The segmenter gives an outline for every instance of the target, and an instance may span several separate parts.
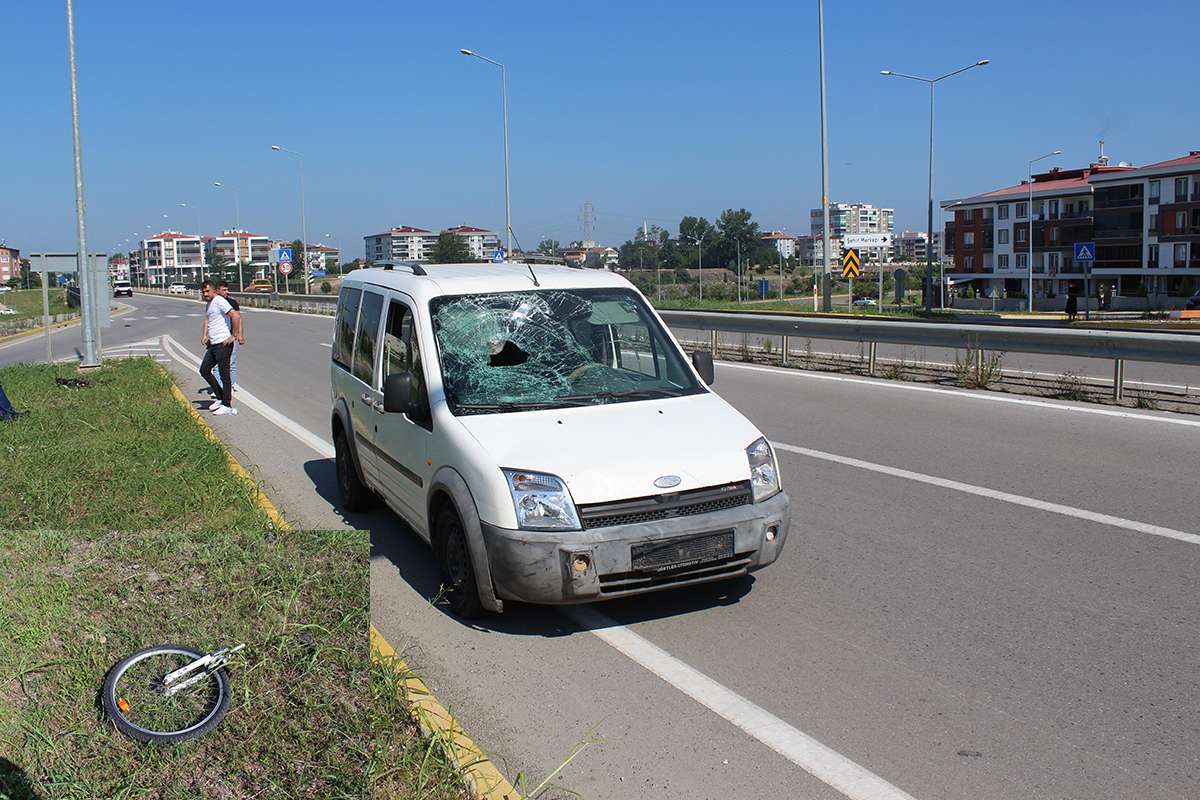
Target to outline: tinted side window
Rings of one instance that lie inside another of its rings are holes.
[[[355,340],[352,370],[354,376],[368,385],[373,385],[374,360],[383,300],[382,295],[366,291],[361,303],[357,335]]]
[[[346,286],[341,289],[335,321],[334,332],[333,352],[332,357],[335,362],[346,368],[350,366],[354,335],[361,295],[361,289]]]

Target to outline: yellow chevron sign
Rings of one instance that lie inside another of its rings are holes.
[[[847,249],[841,259],[842,271],[843,278],[856,278],[860,277],[860,258],[857,249]]]

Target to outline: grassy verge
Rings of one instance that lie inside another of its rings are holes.
[[[4,488],[0,491],[0,528],[225,529],[260,529],[271,527],[251,488],[228,472],[223,448],[208,439],[170,393],[170,378],[149,358],[109,362],[100,369],[81,373],[72,365],[22,365],[0,368],[0,381],[17,409],[30,413],[0,427],[0,458],[5,466]],[[81,377],[92,385],[71,390],[55,384],[56,377]]]
[[[42,301],[41,289],[16,290],[0,294],[0,303],[18,312],[14,315],[7,315],[0,317],[0,321],[11,321],[34,318],[40,318],[42,314]],[[66,301],[66,293],[64,289],[53,287],[48,293],[50,315],[72,313],[78,310],[69,307]]]
[[[424,763],[424,783],[449,790],[420,797],[455,798],[452,772],[408,726],[411,716],[382,690],[389,679],[368,655],[368,533],[345,531],[108,532],[0,531],[0,685],[0,754],[0,796],[16,800],[74,798],[360,798],[368,796],[368,764],[376,776],[404,767],[416,775]],[[110,665],[137,648],[167,641],[206,650],[243,641],[247,646],[229,672],[233,698],[227,718],[210,735],[177,746],[156,747],[139,744],[117,732],[99,710],[99,690]]]

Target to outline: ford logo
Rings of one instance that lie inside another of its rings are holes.
[[[655,487],[666,489],[672,488],[678,486],[681,482],[681,478],[676,475],[665,475],[657,478],[653,483]]]

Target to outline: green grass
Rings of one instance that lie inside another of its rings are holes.
[[[225,529],[264,529],[271,523],[256,502],[255,491],[229,472],[223,448],[207,440],[192,418],[170,393],[170,378],[149,358],[108,362],[102,368],[81,373],[72,365],[19,365],[0,368],[0,381],[16,408],[30,413],[10,423],[0,423],[0,460],[4,465],[4,484],[0,491],[0,528]],[[89,388],[67,389],[56,385],[55,377],[81,377],[91,383]]]
[[[401,772],[420,777],[428,791],[404,797],[460,798],[462,786],[442,752],[422,738],[398,695],[387,695],[388,669],[370,663],[367,634],[369,533],[361,531],[173,532],[108,532],[0,531],[0,719],[0,798],[56,800],[95,798],[365,798],[370,784]],[[123,656],[145,646],[168,641],[204,650],[245,642],[230,671],[232,700],[227,718],[208,736],[175,746],[157,747],[138,743],[117,732],[99,710],[99,691],[108,669]]]
[[[0,322],[21,320],[41,317],[43,310],[41,288],[25,290],[16,290],[0,294],[0,303],[16,311],[16,315],[10,315],[0,316]],[[51,288],[48,293],[50,315],[78,312],[66,303],[66,289]]]

